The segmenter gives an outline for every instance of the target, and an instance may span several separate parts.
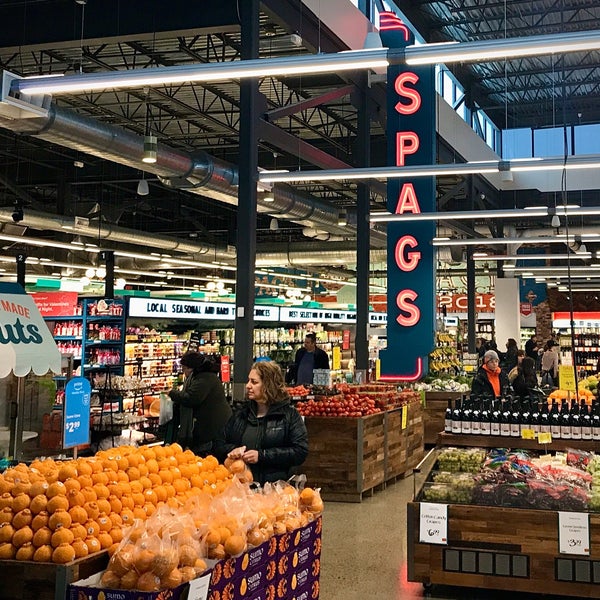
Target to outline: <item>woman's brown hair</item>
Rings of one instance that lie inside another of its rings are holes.
[[[267,405],[274,404],[288,399],[289,395],[286,389],[283,372],[278,364],[272,361],[261,361],[253,364],[251,369],[256,371],[261,380],[263,387],[263,392],[265,396]]]

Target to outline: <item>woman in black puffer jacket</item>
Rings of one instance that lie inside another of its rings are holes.
[[[254,364],[250,371],[246,387],[247,403],[230,418],[215,446],[216,454],[222,462],[227,457],[233,459],[242,459],[251,470],[254,480],[262,484],[283,479],[288,479],[293,473],[292,469],[305,461],[308,453],[308,434],[302,418],[290,402],[281,369],[276,362],[259,362]]]

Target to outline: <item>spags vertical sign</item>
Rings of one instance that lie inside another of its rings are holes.
[[[427,358],[434,345],[435,290],[434,285],[434,254],[431,242],[435,234],[435,222],[405,222],[388,223],[387,236],[387,311],[387,349],[381,352],[381,380],[415,381],[427,372]],[[435,66],[411,67],[403,63],[389,65],[387,75],[387,119],[388,165],[415,166],[435,163]],[[387,209],[392,214],[413,214],[435,211],[435,177],[388,179],[387,190]],[[407,27],[393,12],[381,12],[380,17],[380,32],[384,47],[399,48],[414,44],[414,37]]]

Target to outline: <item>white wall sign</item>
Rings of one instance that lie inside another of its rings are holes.
[[[590,552],[589,513],[564,512],[560,511],[558,514],[558,519],[559,525],[558,529],[559,543],[559,552],[562,554],[571,554],[588,556]]]
[[[356,323],[356,312],[331,310],[320,308],[306,308],[294,307],[290,308],[284,307],[280,307],[280,321],[285,322],[315,322],[338,323]]]
[[[429,503],[423,502],[420,505],[419,534],[419,542],[424,543],[447,545],[447,524],[448,520],[447,511],[448,506],[445,504]]]

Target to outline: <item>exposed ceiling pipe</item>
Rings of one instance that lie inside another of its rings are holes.
[[[92,155],[137,169],[142,169],[156,175],[163,184],[174,189],[182,189],[237,206],[239,173],[236,167],[200,151],[192,154],[158,143],[157,163],[149,165],[142,162],[143,150],[143,136],[129,130],[82,115],[48,102],[43,103],[48,108],[45,116],[40,115],[40,107],[31,105],[31,114],[27,114],[26,105],[21,97],[21,116],[16,118],[14,108],[3,101],[0,105],[0,126],[12,131],[37,137],[46,141]],[[273,186],[271,196],[274,200],[267,202],[264,194],[258,194],[258,211],[305,225],[310,224],[347,237],[356,233],[354,228],[338,226],[338,209],[307,194],[300,194],[288,185]],[[380,232],[372,231],[373,245],[385,245],[385,236]]]

